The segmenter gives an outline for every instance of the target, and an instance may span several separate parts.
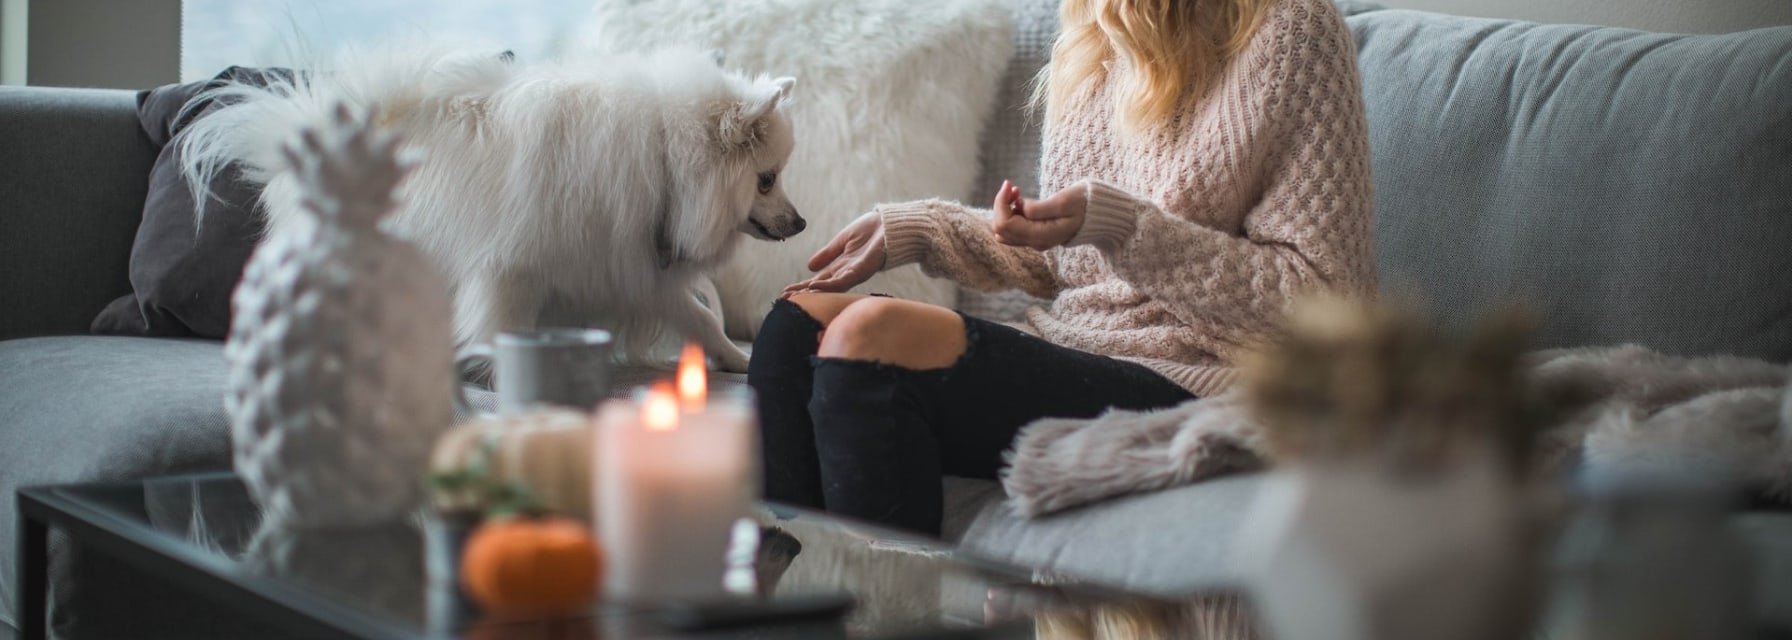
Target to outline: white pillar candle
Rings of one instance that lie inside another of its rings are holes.
[[[625,602],[714,599],[723,597],[727,550],[734,522],[749,515],[757,493],[756,415],[748,393],[722,394],[715,398],[692,397],[688,380],[681,380],[682,399],[666,386],[645,391],[632,400],[612,400],[598,408],[594,499],[598,534],[606,552],[606,596]]]

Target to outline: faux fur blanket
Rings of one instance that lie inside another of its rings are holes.
[[[1556,404],[1562,417],[1540,437],[1540,460],[1558,466],[1578,459],[1581,474],[1592,482],[1640,473],[1723,474],[1710,479],[1758,488],[1776,497],[1792,497],[1792,426],[1792,403],[1786,402],[1787,366],[1726,356],[1690,358],[1665,355],[1628,344],[1621,347],[1550,350],[1533,353],[1526,360],[1533,389]],[[1012,508],[1033,517],[1117,495],[1176,487],[1225,473],[1262,468],[1270,463],[1259,426],[1254,425],[1237,390],[1154,412],[1111,411],[1092,420],[1044,419],[1025,427],[1011,452],[1002,479]]]

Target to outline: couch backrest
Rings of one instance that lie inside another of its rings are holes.
[[[1730,353],[1787,362],[1792,355],[1792,186],[1792,26],[1710,36],[1658,34],[1615,28],[1537,24],[1385,9],[1371,2],[1339,1],[1357,42],[1371,137],[1378,263],[1384,291],[1424,301],[1446,326],[1464,327],[1502,303],[1526,301],[1544,312],[1539,347],[1637,343],[1675,353]],[[1056,0],[1020,0],[1013,83],[1025,83],[1048,56]],[[1036,146],[1026,153],[986,144],[985,174],[996,180],[1035,168]],[[1021,297],[966,295],[960,303],[970,312],[997,318],[1015,318]],[[1021,111],[998,112],[990,130],[1006,137],[1019,130],[1037,145],[1037,130],[1021,128]]]
[[[148,175],[156,153],[138,123],[134,92],[121,90],[56,89],[29,87],[0,87],[0,266],[0,339],[33,335],[85,333],[97,312],[112,300],[130,291],[127,275],[128,259],[144,203]]]
[[[1037,114],[1026,109],[1033,79],[1049,60],[1051,46],[1057,33],[1058,0],[1016,0],[1013,5],[1015,25],[1013,54],[996,97],[996,106],[980,138],[980,172],[972,193],[964,195],[964,202],[985,207],[1004,180],[1012,180],[1028,197],[1037,197],[1040,136]],[[960,292],[959,309],[975,316],[1004,320],[1019,319],[1026,307],[1040,302],[1018,291],[989,295],[965,288]]]
[[[1544,311],[1543,347],[1635,343],[1674,353],[1729,353],[1781,361],[1792,359],[1792,137],[1792,26],[1692,37],[1607,28],[1465,18],[1410,11],[1364,11],[1348,18],[1358,46],[1371,139],[1378,259],[1384,291],[1417,293],[1448,324],[1459,326],[1506,300],[1526,300]]]

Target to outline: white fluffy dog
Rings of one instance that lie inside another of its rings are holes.
[[[642,359],[670,331],[699,342],[722,369],[745,371],[747,355],[725,337],[718,317],[691,295],[692,287],[733,252],[742,233],[776,241],[799,233],[806,224],[786,198],[779,176],[794,145],[793,131],[780,108],[794,82],[791,78],[750,78],[724,71],[710,53],[681,49],[535,64],[514,63],[509,56],[424,48],[388,48],[340,58],[331,70],[267,87],[229,86],[217,91],[230,105],[199,119],[186,131],[184,171],[197,192],[229,162],[240,163],[247,179],[266,185],[262,199],[270,230],[298,216],[299,190],[279,158],[279,147],[304,126],[326,123],[337,102],[376,111],[381,122],[396,128],[421,160],[405,184],[402,209],[390,215],[384,228],[411,241],[434,260],[454,290],[456,338],[461,345],[488,341],[498,332],[555,323],[610,327],[623,352]]]

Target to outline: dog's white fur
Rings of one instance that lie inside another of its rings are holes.
[[[184,135],[185,175],[198,192],[226,163],[240,163],[247,179],[266,184],[262,201],[271,233],[299,216],[299,191],[278,150],[304,127],[324,124],[337,103],[377,111],[380,121],[396,129],[420,160],[407,181],[401,207],[383,225],[430,255],[454,290],[456,339],[461,345],[487,341],[500,331],[533,327],[548,320],[611,328],[623,353],[644,359],[669,330],[698,341],[722,369],[745,371],[747,356],[724,335],[718,318],[691,294],[692,285],[730,256],[743,232],[763,239],[783,239],[804,227],[778,179],[795,142],[782,108],[794,79],[751,78],[723,70],[709,52],[682,49],[526,64],[492,53],[406,45],[340,55],[331,70],[267,87],[229,86],[217,92],[234,103],[195,121]]]
[[[979,176],[985,158],[1037,154],[1037,131],[1028,145],[1018,114],[998,115],[998,96],[1024,87],[1004,88],[1014,46],[1016,4],[1010,0],[779,0],[775,2],[720,2],[713,0],[638,0],[595,2],[575,44],[602,50],[642,50],[663,42],[684,42],[725,51],[729,67],[747,69],[773,69],[802,78],[803,91],[788,113],[801,138],[787,170],[793,177],[789,195],[810,223],[810,231],[787,242],[740,251],[714,275],[729,336],[751,340],[782,288],[811,275],[805,262],[847,224],[879,204],[942,197],[985,206],[1003,178],[1032,183],[1031,163],[1012,168],[1017,173]],[[927,277],[916,264],[885,270],[854,289],[944,306],[956,306],[960,287],[950,280]],[[987,127],[1012,121],[1001,138],[989,137]]]

